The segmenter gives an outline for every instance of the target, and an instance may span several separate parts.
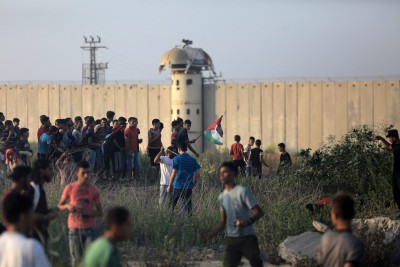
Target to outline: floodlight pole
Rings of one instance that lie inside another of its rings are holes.
[[[89,38],[85,36],[84,35],[84,40],[86,45],[80,47],[85,51],[89,51],[90,53],[90,76],[89,78],[90,84],[98,84],[97,70],[98,70],[96,62],[96,53],[97,49],[103,48],[108,49],[106,48],[108,47],[97,45],[101,43],[101,39],[98,35],[96,41],[95,38],[91,36]],[[84,76],[83,79],[85,78]]]

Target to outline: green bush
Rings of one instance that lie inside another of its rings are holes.
[[[366,126],[361,126],[344,135],[338,142],[332,137],[328,143],[317,149],[312,154],[310,149],[302,150],[300,154],[299,167],[291,174],[298,179],[300,179],[309,187],[318,186],[323,193],[327,195],[333,194],[338,191],[344,191],[352,194],[360,206],[358,209],[379,212],[381,208],[392,201],[390,176],[392,171],[392,154],[382,149],[382,145],[376,141],[376,135],[374,131]]]

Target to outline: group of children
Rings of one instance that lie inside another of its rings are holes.
[[[229,154],[232,155],[234,164],[239,168],[241,173],[246,175],[246,177],[257,177],[261,178],[262,174],[262,167],[263,165],[269,168],[271,172],[273,167],[266,163],[264,156],[264,152],[261,148],[262,143],[260,139],[255,140],[253,136],[250,137],[248,143],[245,148],[240,142],[242,138],[238,135],[235,135],[234,138],[235,143],[231,145],[230,149]],[[286,150],[286,147],[284,143],[279,143],[278,146],[279,152],[281,153],[279,166],[277,172],[278,174],[283,170],[292,165],[292,161],[290,155]],[[253,148],[254,144],[256,146]]]

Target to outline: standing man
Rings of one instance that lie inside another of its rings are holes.
[[[126,118],[122,117],[121,116],[118,120],[118,129],[112,137],[113,141],[114,153],[114,178],[116,181],[122,177],[126,170],[125,166],[126,162],[126,142],[125,138],[124,133],[126,126]]]
[[[68,224],[69,232],[69,246],[71,257],[71,265],[75,267],[80,261],[85,250],[89,244],[97,238],[96,223],[96,217],[102,217],[102,208],[100,200],[100,195],[97,189],[93,185],[89,183],[90,173],[90,164],[86,161],[81,161],[77,166],[77,182],[67,185],[58,204],[58,207],[60,211],[69,210]]]
[[[170,202],[170,206],[173,211],[175,207],[180,199],[184,202],[184,208],[187,214],[190,216],[192,215],[192,190],[194,186],[195,180],[199,180],[200,175],[199,171],[201,166],[197,163],[196,159],[187,154],[187,147],[183,144],[179,144],[178,147],[179,156],[176,156],[173,160],[173,168],[170,180],[167,189],[167,193],[171,193]]]
[[[81,116],[76,116],[74,119],[74,128],[72,132],[72,135],[75,139],[75,143],[76,147],[81,147],[82,145],[83,140],[82,129],[83,125],[83,121]],[[83,151],[76,151],[72,153],[72,156],[75,162],[77,162],[81,161],[83,157],[82,152]]]
[[[130,175],[132,179],[136,178],[140,178],[140,156],[139,145],[144,140],[139,139],[140,129],[137,128],[138,122],[137,118],[131,117],[128,120],[129,127],[124,132],[126,147],[126,163],[128,175]]]
[[[234,180],[238,173],[238,166],[232,162],[225,162],[219,167],[220,179],[225,188],[218,198],[221,208],[221,218],[219,224],[210,232],[201,236],[204,241],[208,241],[214,237],[226,227],[227,229],[227,237],[223,263],[223,267],[236,267],[240,264],[242,256],[246,257],[249,260],[252,267],[262,267],[263,263],[260,257],[260,251],[257,238],[252,224],[261,218],[264,214],[263,210],[259,207],[255,199],[249,190],[241,185],[237,185]]]
[[[93,117],[89,117],[86,122],[88,127],[88,128],[83,138],[83,144],[88,147],[85,150],[87,154],[87,161],[89,162],[90,166],[89,171],[90,169],[90,173],[94,173],[94,169],[96,160],[96,152],[99,146],[97,139],[97,137],[94,131],[95,123],[95,121]]]
[[[72,135],[75,139],[76,145],[79,146],[82,144],[83,138],[82,133],[83,121],[81,117],[79,116],[78,116],[74,118],[74,128],[72,134]]]
[[[41,125],[37,132],[38,143],[40,142],[40,138],[43,133],[47,132],[50,126],[51,125],[50,120],[46,115],[41,115],[40,118]]]
[[[290,154],[286,151],[284,143],[279,143],[278,146],[279,152],[281,153],[280,157],[280,161],[279,166],[277,171],[278,175],[282,170],[283,169],[285,169],[292,165],[292,162]]]
[[[398,131],[395,129],[391,129],[393,130],[389,130],[387,136],[386,136],[389,140],[389,142],[384,139],[383,137],[379,136],[375,137],[379,140],[385,145],[387,149],[391,150],[393,154],[393,165],[392,182],[393,196],[400,212],[400,141]]]
[[[184,145],[197,157],[199,157],[199,155],[192,146],[191,144],[195,142],[195,140],[189,141],[188,132],[191,128],[191,121],[189,120],[185,120],[184,126],[180,129],[178,134],[177,136],[177,140],[178,146],[180,145]]]
[[[51,126],[48,132],[44,132],[40,137],[40,139],[38,147],[38,158],[47,158],[49,157],[53,147],[52,135],[57,131],[57,128],[55,126]]]
[[[247,161],[246,164],[246,177],[250,178],[251,176],[252,178],[252,164],[250,158],[251,151],[252,147],[253,146],[255,142],[255,139],[252,135],[249,139],[248,143],[245,148],[244,151],[244,156]]]
[[[151,169],[151,174],[152,178],[154,181],[158,178],[159,168],[160,167],[159,163],[154,161],[156,155],[160,152],[162,145],[161,137],[161,133],[159,129],[160,124],[160,120],[158,119],[153,119],[152,122],[152,127],[148,132],[148,145],[147,149],[148,155],[150,159]]]
[[[261,144],[262,144],[261,140],[257,139],[255,143],[256,144],[256,148],[251,149],[250,160],[252,163],[252,171],[253,177],[259,176],[259,179],[261,179],[262,175],[262,164],[267,167],[269,167],[270,171],[272,170],[272,167],[267,164],[264,159],[264,153],[262,149],[261,148]]]
[[[56,218],[57,214],[56,209],[52,210],[48,208],[46,193],[44,189],[44,184],[51,182],[52,176],[53,175],[52,168],[50,161],[46,159],[38,159],[34,162],[32,170],[30,187],[28,191],[28,194],[32,201],[33,205],[33,209],[35,216],[35,227],[33,233],[33,237],[40,242],[41,242],[45,248],[49,237],[48,229],[50,222]]]

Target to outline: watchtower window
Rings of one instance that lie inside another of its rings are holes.
[[[176,84],[178,87],[180,83],[179,80],[176,80]]]
[[[173,109],[171,109],[171,116],[173,113]]]
[[[177,90],[180,90],[179,86],[178,88],[177,86]]]
[[[187,109],[186,114],[189,115],[190,115],[190,109]]]
[[[177,109],[177,115],[180,115],[180,111],[181,110]]]
[[[193,83],[192,79],[187,79],[186,82],[187,85],[191,85]]]
[[[200,114],[200,110],[198,108],[196,111],[197,116],[198,115]]]

